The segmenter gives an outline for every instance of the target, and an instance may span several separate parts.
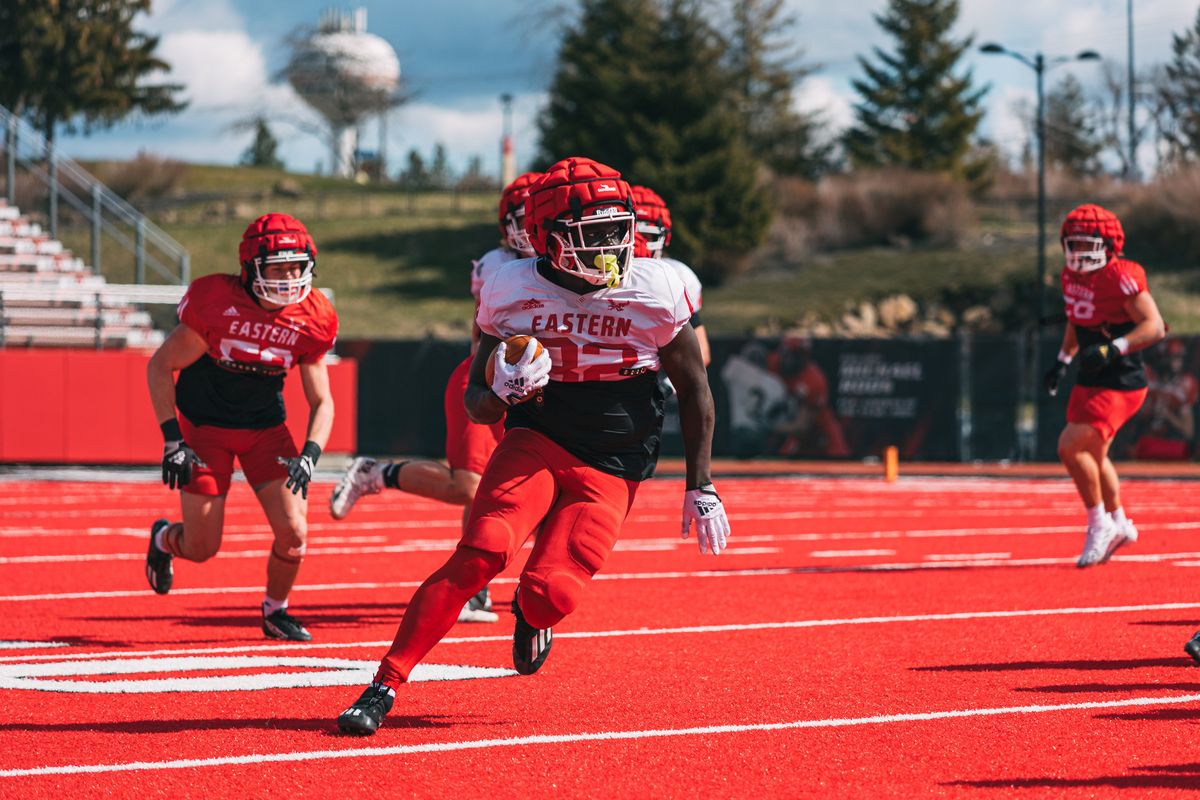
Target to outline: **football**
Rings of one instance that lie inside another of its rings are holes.
[[[505,361],[510,364],[514,364],[520,360],[531,340],[535,341],[537,348],[534,353],[535,358],[543,352],[543,348],[540,342],[536,342],[531,336],[518,334],[504,340],[506,346]],[[489,386],[493,382],[495,373],[494,358],[489,358],[486,367],[486,376]]]

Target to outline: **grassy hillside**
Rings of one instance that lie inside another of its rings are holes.
[[[173,192],[203,198],[198,205],[160,206],[159,223],[191,252],[192,276],[237,269],[236,248],[242,231],[251,217],[269,211],[293,212],[307,223],[320,248],[317,284],[334,289],[344,337],[467,336],[472,306],[468,288],[470,261],[497,244],[494,194],[456,195],[441,193],[413,195],[398,190],[361,187],[346,180],[260,169],[188,165]],[[963,307],[980,304],[1000,309],[1029,304],[1035,270],[1033,224],[985,215],[961,247],[950,249],[871,248],[818,255],[799,265],[765,265],[753,274],[705,291],[705,318],[713,334],[782,329],[800,319],[836,320],[850,305],[905,293],[921,303]],[[1200,332],[1200,270],[1166,273],[1148,267],[1156,297],[1174,332]],[[133,280],[132,260],[115,256],[105,256],[105,274],[113,281]],[[1054,242],[1048,256],[1050,279],[1047,294],[1050,309],[1057,307],[1056,275],[1061,261]],[[86,231],[74,230],[63,238],[86,255]],[[271,190],[285,179],[295,184],[285,197]],[[1010,322],[1014,315],[1002,311],[998,316]]]

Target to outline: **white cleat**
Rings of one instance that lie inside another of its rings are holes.
[[[1084,548],[1077,562],[1077,567],[1082,568],[1102,563],[1108,560],[1112,553],[1121,542],[1117,542],[1121,531],[1106,515],[1097,526],[1089,525],[1087,529]]]
[[[1110,555],[1119,548],[1127,544],[1136,543],[1138,539],[1138,531],[1131,519],[1127,518],[1119,523],[1114,522],[1118,530],[1118,534],[1115,542],[1110,551]]]
[[[456,620],[460,623],[493,623],[499,621],[499,616],[492,609],[492,604],[488,588],[484,587],[481,591],[467,601]]]
[[[334,519],[344,519],[350,512],[359,497],[380,493],[384,487],[383,472],[388,462],[381,462],[369,457],[356,457],[350,463],[345,474],[335,487],[330,499],[330,512]]]

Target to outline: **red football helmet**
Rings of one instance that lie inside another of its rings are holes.
[[[509,248],[527,257],[535,256],[533,247],[524,225],[525,203],[531,187],[543,174],[538,172],[528,172],[519,176],[503,190],[499,203],[499,223],[501,232],[505,242]]]
[[[636,216],[634,253],[638,257],[660,258],[670,242],[671,234],[671,216],[665,202],[656,192],[646,186],[631,186],[632,197]]]
[[[618,286],[632,256],[635,219],[629,184],[622,180],[618,171],[588,158],[573,157],[556,162],[531,188],[526,203],[525,223],[536,253],[546,257],[553,267],[597,285]]]
[[[1060,239],[1064,252],[1067,269],[1077,272],[1091,272],[1102,268],[1123,252],[1124,233],[1119,219],[1110,211],[1098,205],[1086,204],[1076,208],[1068,214],[1061,227]]]
[[[239,249],[243,282],[254,295],[265,301],[280,305],[287,305],[302,302],[311,291],[315,267],[317,251],[315,243],[303,224],[289,214],[271,213],[260,217],[250,224],[243,234]],[[303,262],[305,266],[300,277],[293,279],[267,279],[263,273],[264,266],[269,264]]]

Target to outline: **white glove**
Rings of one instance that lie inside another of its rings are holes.
[[[727,537],[731,534],[730,525],[723,505],[712,484],[708,483],[696,489],[685,491],[681,537],[687,540],[693,521],[696,527],[698,545],[702,554],[710,552],[716,556],[726,548]]]
[[[532,338],[527,344],[521,358],[515,364],[510,364],[505,360],[506,342],[499,342],[493,353],[494,373],[490,388],[502,401],[511,406],[522,402],[529,398],[532,393],[548,384],[552,362],[546,349],[541,347],[541,354],[535,358],[534,354],[539,348],[537,340]]]

